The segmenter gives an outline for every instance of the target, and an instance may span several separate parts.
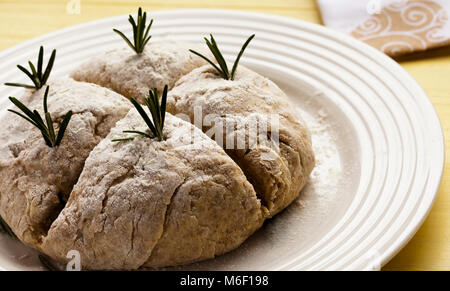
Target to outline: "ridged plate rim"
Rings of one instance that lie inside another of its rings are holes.
[[[161,22],[152,29],[156,36],[168,33],[181,36],[197,34],[200,42],[204,24],[223,40],[225,55],[238,50],[243,38],[252,31],[258,35],[246,53],[244,63],[255,66],[264,65],[303,79],[309,79],[338,96],[345,96],[345,92],[355,92],[335,101],[363,124],[354,124],[359,138],[370,136],[371,141],[359,139],[361,144],[367,146],[362,149],[362,163],[374,165],[369,175],[363,166],[361,190],[365,189],[367,193],[356,193],[354,202],[342,219],[330,232],[330,236],[326,236],[308,251],[279,265],[281,270],[314,269],[359,269],[365,266],[358,265],[359,253],[375,249],[382,265],[386,264],[413,236],[422,224],[433,205],[443,173],[445,157],[444,137],[439,119],[431,102],[421,87],[402,67],[390,58],[371,47],[346,35],[328,29],[322,26],[294,19],[259,13],[230,10],[196,9],[151,12],[153,17]],[[72,59],[79,60],[93,53],[79,48],[109,38],[105,46],[114,46],[122,41],[112,36],[107,28],[128,29],[125,16],[118,16],[81,24],[38,37],[0,52],[0,81],[21,75],[12,72],[12,64],[21,63],[34,55],[38,46],[44,44],[48,47],[56,47],[70,57],[58,55],[58,64],[67,67],[63,62]],[[394,185],[399,191],[382,204],[387,187]],[[19,91],[1,86],[0,93],[12,95]],[[384,222],[385,216],[404,221]],[[375,137],[384,137],[382,147],[375,141]],[[377,95],[377,89],[395,98]],[[386,184],[396,172],[400,177]],[[385,184],[376,183],[373,177],[379,177]],[[377,186],[381,191],[378,196],[372,193]],[[382,234],[370,239],[371,231]],[[375,212],[362,213],[378,207],[383,208]],[[400,207],[386,204],[401,201]],[[359,217],[358,220],[345,220],[348,216]],[[353,84],[345,83],[344,76],[352,80]],[[325,71],[335,67],[338,73]],[[409,176],[412,182],[403,186]],[[3,110],[7,103],[3,101],[0,105]],[[387,154],[379,152],[386,146]],[[270,45],[270,39],[279,41]],[[54,75],[64,70],[56,69]],[[402,153],[392,151],[400,148]],[[415,164],[415,169],[406,168]],[[385,118],[396,122],[388,123]],[[381,118],[379,112],[386,114]],[[393,156],[399,154],[400,158]]]

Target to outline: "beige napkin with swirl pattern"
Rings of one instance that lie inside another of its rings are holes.
[[[419,51],[423,51],[433,48],[450,45],[450,25],[449,21],[450,7],[450,0],[317,0],[320,8],[323,21],[326,26],[346,33],[369,44],[391,56],[397,56]]]

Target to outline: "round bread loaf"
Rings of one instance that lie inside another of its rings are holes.
[[[147,131],[148,127],[135,110],[129,111],[131,104],[122,96],[96,85],[64,79],[50,83],[49,109],[57,125],[70,108],[74,112],[62,144],[54,148],[47,148],[38,130],[24,120],[10,114],[1,118],[8,126],[0,135],[0,214],[22,241],[63,263],[70,250],[80,251],[83,269],[131,269],[180,265],[208,259],[235,249],[262,225],[265,219],[274,216],[292,203],[306,183],[315,163],[309,132],[285,94],[271,81],[240,65],[234,80],[225,80],[200,58],[188,52],[190,45],[170,42],[153,42],[138,56],[128,47],[107,52],[90,60],[72,73],[73,78],[107,87],[129,98],[148,96],[148,91],[156,87],[161,92],[166,83],[172,88],[168,97],[167,112],[163,140],[138,137],[131,141],[112,142],[113,139],[125,137],[123,130]],[[25,104],[42,111],[43,89],[22,98]],[[191,122],[184,121],[174,115],[186,116]],[[200,110],[202,122],[196,123]],[[250,133],[257,129],[256,137]]]

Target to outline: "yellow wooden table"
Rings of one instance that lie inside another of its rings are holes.
[[[131,13],[135,12],[137,7],[141,6],[148,11],[187,8],[214,8],[248,10],[281,15],[313,22],[320,23],[320,17],[315,0],[201,0],[151,0],[145,1],[101,0],[0,0],[0,50],[13,46],[23,41],[64,27],[100,18]],[[447,161],[443,180],[438,197],[430,215],[420,230],[406,247],[383,269],[388,270],[450,270],[450,165]],[[426,90],[437,110],[442,122],[446,138],[447,150],[450,144],[450,47],[403,58],[400,63],[419,83]],[[79,2],[81,9],[77,10],[77,5],[67,7],[69,2]]]

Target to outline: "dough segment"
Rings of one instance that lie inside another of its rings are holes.
[[[207,63],[202,59],[190,53],[189,49],[194,48],[203,52],[204,50],[193,44],[181,42],[169,41],[164,41],[156,42],[151,41],[145,48],[142,54],[138,55],[128,47],[121,48],[105,52],[94,57],[83,64],[72,72],[71,77],[79,81],[83,81],[97,84],[104,87],[111,89],[128,98],[134,98],[138,99],[148,95],[148,91],[157,88],[160,93],[166,84],[171,88],[179,78],[196,68]]]
[[[209,64],[194,70],[180,79],[169,93],[167,111],[176,114],[187,114],[192,122],[196,118],[195,111],[199,110],[203,119],[202,130],[207,133],[216,124],[224,127],[222,141],[226,152],[242,169],[269,211],[272,217],[285,208],[298,196],[300,191],[306,183],[314,165],[314,156],[311,145],[311,139],[308,131],[303,121],[295,110],[285,94],[273,82],[242,66],[238,68],[235,80],[224,80]],[[262,135],[258,142],[252,143],[249,133],[249,128],[257,126],[267,126],[267,132],[257,133]],[[245,146],[241,148],[237,147],[237,137],[244,137]],[[274,128],[271,124],[272,115],[278,119],[278,128]],[[274,146],[273,132],[279,139],[278,145]],[[203,121],[209,116],[215,120],[210,124]],[[226,144],[227,136],[234,140],[231,145]]]
[[[0,121],[5,127],[0,133],[0,214],[21,241],[35,248],[39,248],[41,242],[52,222],[64,206],[90,152],[100,140],[108,134],[110,128],[129,111],[130,105],[126,98],[106,89],[93,84],[81,83],[68,78],[51,81],[48,99],[48,104],[56,129],[69,109],[73,111],[73,115],[60,146],[51,148],[46,145],[39,130],[23,119],[11,113],[4,113]],[[45,88],[34,92],[30,91],[21,98],[22,102],[30,108],[43,112],[42,103]]]
[[[57,260],[64,261],[68,250],[78,250],[81,254],[83,268],[94,269],[135,269],[141,266],[154,267],[185,264],[210,258],[234,249],[263,224],[264,213],[253,189],[240,169],[217,144],[192,125],[167,113],[164,132],[165,140],[161,142],[153,139],[139,137],[132,141],[113,143],[112,139],[123,137],[122,130],[131,129],[145,131],[146,125],[136,111],[132,110],[90,154],[79,180],[73,191],[65,208],[52,225],[43,244],[43,250]],[[185,139],[191,135],[193,139]]]

